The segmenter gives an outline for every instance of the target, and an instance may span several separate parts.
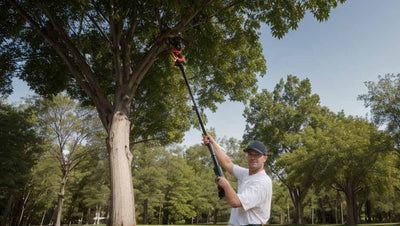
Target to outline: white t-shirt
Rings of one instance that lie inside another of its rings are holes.
[[[242,207],[236,208],[232,208],[229,223],[235,226],[251,224],[265,224],[268,220],[270,216],[270,212],[272,196],[272,182],[270,178],[264,170],[252,175],[249,175],[249,169],[234,165],[233,170],[233,174],[238,180],[238,189],[237,194],[241,202]]]

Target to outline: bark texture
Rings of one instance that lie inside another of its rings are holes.
[[[346,197],[347,211],[346,224],[350,225],[354,225],[357,224],[358,219],[357,215],[357,211],[355,199],[355,195],[351,185],[348,185],[347,188],[346,192],[345,190]]]
[[[130,121],[126,115],[120,112],[116,112],[113,117],[108,139],[107,138],[108,149],[110,157],[110,161],[112,196],[112,211],[110,216],[111,218],[109,225],[116,226],[131,226],[136,225],[134,200],[134,196],[132,178],[131,169],[132,155],[129,148]]]
[[[289,187],[290,196],[294,205],[295,208],[294,213],[294,223],[298,224],[302,224],[303,222],[303,208],[304,210],[303,203],[302,203],[305,196],[301,189],[297,187]]]

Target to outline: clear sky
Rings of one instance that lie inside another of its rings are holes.
[[[366,93],[365,81],[377,81],[377,76],[389,73],[400,74],[400,0],[349,0],[332,11],[329,20],[325,22],[319,22],[308,13],[295,31],[291,31],[281,39],[272,38],[269,28],[264,26],[262,30],[261,42],[263,47],[263,52],[267,62],[267,73],[264,77],[259,79],[258,85],[260,90],[265,89],[272,90],[278,81],[290,74],[294,75],[302,79],[309,78],[312,86],[312,92],[320,96],[321,104],[336,112],[343,110],[348,115],[354,115],[365,116],[368,112],[361,101],[357,100],[358,95]],[[241,103],[227,102],[220,105],[215,113],[206,110],[208,118],[207,128],[214,127],[218,137],[233,137],[237,139],[242,139],[245,127],[245,119],[242,115],[245,106]],[[27,86],[20,82],[14,84],[14,94],[9,97],[10,102],[18,102],[20,98],[32,93],[28,90]],[[187,132],[182,145],[189,146],[201,143],[201,130],[192,130]]]

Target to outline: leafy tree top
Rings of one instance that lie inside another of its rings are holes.
[[[146,118],[149,111],[188,112],[187,99],[178,70],[174,69],[169,57],[169,38],[180,35],[186,47],[185,52],[189,76],[200,105],[216,110],[215,103],[224,101],[228,98],[235,101],[243,101],[256,91],[256,74],[265,74],[266,66],[259,40],[261,22],[271,26],[272,35],[281,39],[290,29],[296,29],[300,21],[308,10],[320,21],[327,20],[330,10],[345,0],[305,1],[280,1],[276,0],[262,1],[126,1],[79,1],[43,1],[5,0],[0,3],[1,8],[0,19],[5,22],[0,28],[1,90],[3,94],[10,93],[10,78],[15,76],[27,81],[30,87],[41,95],[53,95],[65,90],[73,97],[85,103],[95,105],[105,128],[109,130],[113,112],[121,111],[129,115],[131,104],[133,109],[147,109],[143,114]],[[188,128],[176,123],[176,127]],[[175,134],[171,139],[180,139]],[[160,103],[164,108],[153,104]]]

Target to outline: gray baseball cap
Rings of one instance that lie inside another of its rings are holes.
[[[260,154],[267,155],[267,150],[265,146],[262,142],[258,141],[254,141],[250,143],[244,150],[244,152],[249,152],[247,151],[253,150],[259,152]]]

